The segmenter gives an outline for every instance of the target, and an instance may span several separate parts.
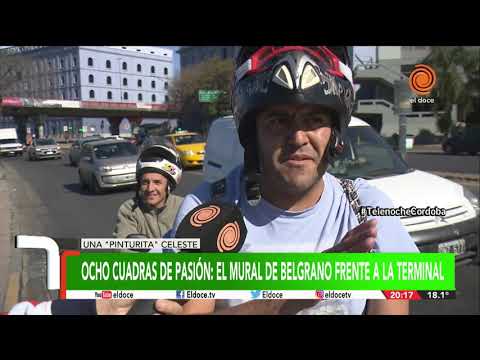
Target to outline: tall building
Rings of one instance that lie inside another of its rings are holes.
[[[168,102],[168,87],[174,75],[173,62],[173,50],[157,47],[133,46],[50,46],[46,47],[36,46],[34,47],[16,47],[17,52],[28,56],[32,59],[33,67],[25,70],[22,76],[22,82],[18,82],[11,96],[45,99],[52,99],[112,102],[140,102],[158,104]],[[69,119],[57,119],[47,122],[45,136],[55,133],[66,125],[72,128],[72,132],[77,135],[82,126],[99,131],[102,119],[93,118]]]

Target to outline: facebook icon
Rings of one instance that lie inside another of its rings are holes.
[[[179,299],[184,299],[185,295],[184,294],[184,290],[176,290],[176,298]]]

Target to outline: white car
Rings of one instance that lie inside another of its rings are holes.
[[[409,168],[408,164],[386,143],[378,133],[365,122],[353,116],[346,133],[345,152],[326,170],[335,176],[353,179],[362,177],[389,196],[395,207],[409,208],[413,206],[417,208],[436,207],[446,209],[446,216],[421,216],[401,217],[401,221],[422,252],[456,252],[457,265],[478,261],[479,223],[479,201],[469,190],[454,182],[426,172]],[[235,122],[232,115],[214,120],[208,135],[204,165],[204,179],[211,183],[223,178],[232,170],[243,162],[243,149],[239,141]]]
[[[22,145],[18,139],[16,129],[14,128],[7,128],[3,129],[0,129],[0,155],[16,155],[14,156],[22,155],[24,150],[24,146]]]

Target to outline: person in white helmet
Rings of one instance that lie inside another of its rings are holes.
[[[143,235],[148,238],[162,238],[171,228],[183,198],[171,193],[180,182],[182,175],[182,168],[178,155],[174,150],[162,145],[155,145],[146,149],[141,153],[137,162],[137,187],[135,197],[124,202],[118,210],[116,226],[113,235],[119,238],[126,238],[132,235]]]

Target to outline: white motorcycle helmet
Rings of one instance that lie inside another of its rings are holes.
[[[143,150],[137,161],[136,172],[137,181],[139,182],[142,175],[147,172],[155,172],[164,176],[168,179],[170,191],[173,191],[180,182],[182,175],[182,168],[180,159],[177,153],[172,149],[162,145],[155,145]]]

